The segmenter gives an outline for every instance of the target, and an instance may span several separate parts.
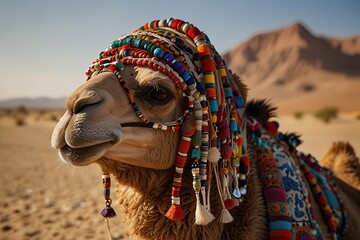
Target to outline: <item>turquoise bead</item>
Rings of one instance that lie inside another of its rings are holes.
[[[154,56],[159,58],[163,58],[164,54],[164,51],[160,48],[156,48],[153,52],[153,54]]]
[[[199,160],[201,156],[201,152],[200,148],[195,148],[192,150],[191,157],[193,159],[197,159]]]
[[[225,88],[224,90],[225,96],[226,98],[230,98],[233,97],[233,93],[231,89],[232,88]]]
[[[131,44],[132,42],[132,38],[126,38],[122,40],[123,44]]]
[[[151,53],[153,53],[157,47],[155,44],[152,44],[152,45],[148,51]]]
[[[116,48],[120,46],[120,42],[117,40],[116,40],[112,42],[111,47],[112,48]]]
[[[140,47],[140,44],[142,40],[140,39],[136,39],[138,38],[132,40],[132,41],[135,47]]]
[[[238,127],[235,121],[231,121],[230,124],[230,131],[235,132],[237,131]]]
[[[117,62],[115,66],[116,66],[117,70],[121,71],[124,70],[124,64],[121,62]]]
[[[212,113],[218,112],[218,103],[216,99],[210,99],[209,102],[210,109]]]

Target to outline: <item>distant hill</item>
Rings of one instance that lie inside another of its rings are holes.
[[[0,108],[15,108],[21,106],[28,108],[40,109],[41,108],[45,109],[54,108],[65,108],[66,98],[67,97],[57,98],[40,97],[36,98],[16,98],[5,100],[0,100]]]
[[[359,110],[360,94],[360,36],[354,36],[342,39],[337,38],[316,36],[300,23],[296,22],[290,26],[273,31],[257,35],[233,49],[223,54],[224,59],[232,70],[241,76],[250,88],[250,98],[270,98],[278,106],[280,112],[307,111],[314,111],[324,106],[336,106],[345,111]]]

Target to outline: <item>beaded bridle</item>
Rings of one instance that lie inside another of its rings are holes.
[[[176,159],[171,201],[172,205],[166,215],[169,219],[178,220],[184,218],[180,202],[180,192],[184,167],[189,155],[193,162],[192,166],[193,184],[197,200],[197,213],[202,210],[203,217],[196,215],[195,223],[207,225],[213,218],[210,212],[208,195],[209,188],[206,176],[212,172],[211,163],[217,164],[220,157],[221,173],[228,178],[228,169],[231,169],[234,180],[234,190],[231,194],[226,186],[220,187],[221,197],[224,209],[230,204],[223,204],[234,199],[239,199],[246,194],[246,177],[249,166],[249,160],[246,154],[246,147],[244,135],[243,117],[245,101],[238,88],[230,71],[205,34],[188,22],[173,18],[165,20],[158,20],[147,23],[132,33],[124,36],[112,42],[110,48],[100,53],[99,58],[95,60],[86,73],[89,80],[94,72],[107,68],[115,74],[126,93],[130,103],[137,116],[141,119],[142,123],[124,123],[122,127],[148,127],[168,131],[177,131],[181,130],[182,134],[178,148]],[[169,77],[178,89],[182,91],[187,103],[187,108],[182,116],[175,121],[163,123],[156,123],[149,120],[142,113],[121,74],[124,69],[125,65],[130,65],[146,67],[162,73]],[[107,208],[111,203],[109,189],[105,194]],[[209,217],[204,222],[204,214]],[[202,205],[199,197],[202,193]]]

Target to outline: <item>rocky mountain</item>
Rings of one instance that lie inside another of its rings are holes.
[[[342,39],[320,36],[316,36],[300,23],[295,23],[290,26],[273,31],[256,35],[232,50],[226,52],[223,56],[229,67],[231,69],[242,77],[250,88],[250,98],[270,98],[279,108],[279,112],[306,111],[314,111],[324,106],[335,106],[345,111],[359,110],[360,94],[360,35]]]
[[[23,106],[27,108],[36,109],[56,109],[65,108],[66,99],[65,97],[59,98],[37,97],[39,98],[16,98],[4,100],[0,100],[0,108],[15,108],[21,106]]]

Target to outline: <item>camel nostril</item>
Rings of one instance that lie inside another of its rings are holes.
[[[73,108],[73,114],[79,113],[81,111],[86,107],[92,105],[94,105],[102,101],[102,97],[97,94],[94,92],[87,92],[89,93],[85,94],[82,96],[74,103]]]

